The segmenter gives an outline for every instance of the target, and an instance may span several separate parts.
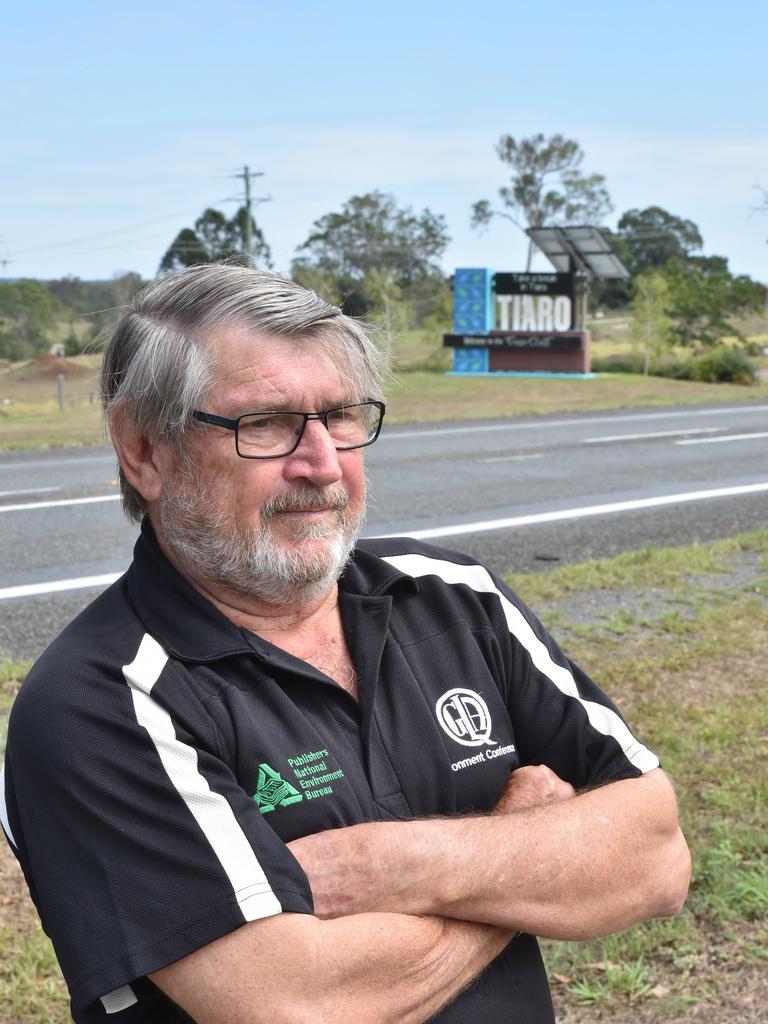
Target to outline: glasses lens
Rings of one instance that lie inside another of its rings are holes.
[[[243,416],[239,421],[237,433],[237,442],[238,450],[241,454],[255,456],[274,456],[288,453],[294,446],[303,426],[303,416],[290,413],[268,413]]]
[[[355,405],[350,405],[331,410],[327,414],[327,428],[332,439],[338,448],[345,448],[365,445],[376,436],[381,418],[380,408],[372,403],[362,403]]]
[[[238,420],[236,443],[238,453],[244,457],[277,457],[291,453],[296,447],[304,429],[305,415],[297,413],[268,413],[245,415]],[[363,446],[375,439],[379,431],[383,412],[377,403],[370,402],[339,407],[323,414],[329,434],[337,449],[341,450]],[[313,414],[312,418],[321,418]]]

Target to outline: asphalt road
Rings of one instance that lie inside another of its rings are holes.
[[[643,546],[689,543],[765,526],[768,518],[768,406],[746,404],[730,407],[683,408],[390,427],[367,453],[372,500],[364,535],[417,534],[435,543],[464,550],[501,571],[525,571]],[[17,658],[35,657],[105,583],[92,580],[122,572],[129,563],[136,530],[123,517],[117,497],[116,464],[110,448],[0,454],[0,651]]]

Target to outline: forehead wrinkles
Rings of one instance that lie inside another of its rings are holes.
[[[209,343],[213,355],[215,380],[210,390],[231,392],[253,385],[267,396],[301,392],[311,393],[314,387],[329,392],[332,399],[351,400],[359,399],[352,375],[343,360],[343,352],[336,352],[323,340],[301,337],[294,338],[280,335],[260,335],[256,332],[238,328],[213,335]]]

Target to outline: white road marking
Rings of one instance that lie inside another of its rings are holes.
[[[9,458],[7,462],[0,460],[0,470],[18,470],[58,468],[64,465],[87,464],[99,462],[109,462],[116,466],[116,456],[114,452],[95,455],[86,455],[64,456],[50,449],[48,458],[30,459],[22,461],[14,461]],[[9,453],[2,452],[0,455],[8,455]]]
[[[23,503],[11,505],[0,506],[0,513],[7,512],[25,511],[68,506],[88,504],[110,501],[119,501],[121,496],[118,494],[96,496],[30,503]]]
[[[768,492],[768,481],[754,484],[674,494],[642,499],[573,508],[493,520],[420,530],[404,530],[397,533],[373,535],[383,539],[390,537],[409,536],[415,539],[424,539],[490,531],[607,514],[611,514],[719,498]],[[38,595],[90,587],[106,587],[118,579],[121,572],[103,575],[0,588],[0,600]]]
[[[94,587],[105,587],[116,581],[123,573],[113,573],[101,575],[61,580],[3,588],[0,588],[0,600],[23,597],[36,596],[51,593]]]
[[[759,433],[749,433],[723,436],[711,438],[699,438],[687,440],[681,440],[674,442],[677,445],[687,445],[709,443],[717,443],[744,440],[748,440],[764,438],[768,437],[768,432],[761,432]]]
[[[674,494],[642,499],[545,512],[493,520],[439,527],[421,530],[407,530],[378,536],[384,539],[390,537],[407,536],[417,539],[426,539],[484,532],[566,520],[571,520],[600,515],[611,514],[719,498],[759,493],[768,491],[768,482],[754,484]]]
[[[0,491],[0,497],[8,497],[22,494],[45,493],[57,491],[61,490],[61,487],[51,486],[50,487],[30,488],[25,488],[14,490]]]
[[[768,412],[768,405],[752,405],[745,403],[745,406],[683,410],[670,412],[642,413],[585,417],[575,416],[569,419],[553,420],[542,419],[521,423],[510,420],[502,423],[469,425],[454,427],[412,430],[384,430],[377,443],[409,438],[422,438],[426,436],[439,436],[451,434],[467,434],[492,431],[497,432],[507,430],[541,430],[548,427],[566,427],[575,428],[582,425],[603,425],[616,423],[713,416],[757,412],[764,413]]]
[[[543,454],[539,453],[533,453],[529,454],[507,455],[502,456],[483,458],[481,461],[485,463],[508,462],[513,461],[520,461],[543,458]]]
[[[640,433],[592,437],[584,439],[580,443],[587,444],[591,444],[617,442],[632,440],[660,438],[664,438],[676,436],[716,432],[718,430],[723,428],[713,427],[698,428]]]

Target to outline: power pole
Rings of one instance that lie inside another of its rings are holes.
[[[0,266],[2,266],[2,272],[4,276],[9,263],[14,261],[12,258],[8,256],[7,249],[5,255],[0,255]],[[5,240],[1,237],[0,237],[0,244]]]
[[[249,169],[248,165],[244,165],[242,172],[234,175],[235,178],[242,179],[244,184],[246,220],[245,224],[244,237],[245,250],[248,258],[249,265],[252,265],[253,245],[253,237],[252,226],[253,222],[252,211],[252,205],[254,201],[251,194],[251,178],[261,177],[265,172],[253,172]],[[255,200],[261,202],[268,201],[268,197]]]

